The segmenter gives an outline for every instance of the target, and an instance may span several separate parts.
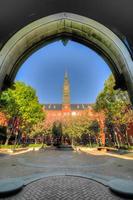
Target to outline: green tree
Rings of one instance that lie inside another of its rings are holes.
[[[71,140],[72,145],[76,143],[74,142],[78,139],[81,140],[81,138],[84,133],[88,134],[89,128],[88,130],[89,124],[89,120],[87,116],[88,115],[83,115],[85,116],[80,117],[82,116],[71,116],[64,118],[63,123],[63,133],[64,135],[69,137]]]
[[[35,139],[35,143],[37,143],[36,137],[37,138],[39,135],[41,137],[42,143],[43,145],[44,141],[45,130],[44,127],[44,121],[40,121],[42,122],[38,122],[38,123],[33,125],[31,130],[30,133],[30,137],[34,138]]]
[[[62,123],[60,121],[56,121],[53,123],[52,132],[53,137],[54,141],[54,143],[57,147],[58,146],[61,144],[62,132]]]
[[[90,136],[94,138],[95,138],[95,139],[98,145],[99,143],[99,139],[100,139],[99,135],[100,131],[100,126],[97,120],[92,120],[94,121],[90,121],[88,129],[89,129]]]
[[[119,147],[120,145],[119,143],[118,132],[120,132],[120,127],[121,125],[125,125],[126,127],[126,135],[127,133],[128,126],[132,121],[133,123],[133,112],[131,104],[128,96],[126,91],[123,91],[119,89],[118,90],[114,90],[115,82],[113,75],[111,75],[106,82],[105,82],[103,91],[99,94],[96,100],[96,105],[95,103],[94,109],[97,111],[104,110],[106,117],[110,122],[114,124],[114,131],[116,138],[116,140]],[[128,145],[129,144],[128,139],[128,135],[127,138],[126,136]]]
[[[9,118],[13,118],[14,117],[18,118],[21,123],[18,125],[23,129],[27,129],[28,127],[29,131],[35,123],[36,124],[41,121],[44,120],[45,115],[41,105],[40,105],[35,91],[31,86],[27,86],[27,85],[21,82],[15,82],[12,87],[5,91],[3,91],[0,98],[1,110],[7,114]]]

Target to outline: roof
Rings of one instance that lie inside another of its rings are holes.
[[[44,109],[47,110],[62,110],[62,104],[44,104]]]
[[[90,109],[91,108],[91,104],[70,104],[71,108],[71,110],[83,110]],[[44,109],[47,110],[62,110],[62,104],[44,104]]]

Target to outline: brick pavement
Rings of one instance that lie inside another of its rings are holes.
[[[103,185],[95,181],[93,181],[89,179],[79,177],[69,176],[53,176],[51,177],[47,177],[31,183],[24,187],[22,191],[15,195],[11,197],[5,198],[1,198],[4,200],[124,200],[124,198],[120,197],[117,196],[112,193],[111,193],[109,189]]]

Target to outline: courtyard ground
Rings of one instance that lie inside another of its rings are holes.
[[[42,195],[42,189],[40,193],[37,192],[45,185],[47,193],[48,187],[51,192],[45,199],[65,199],[68,192],[68,186],[74,187],[71,192],[75,190],[75,196],[77,196],[72,199],[93,199],[93,198],[89,198],[89,190],[86,189],[92,184],[92,189],[96,194],[94,195],[94,199],[98,199],[95,196],[99,195],[99,199],[124,199],[123,197],[111,196],[112,194],[105,188],[106,182],[111,180],[115,178],[120,178],[126,180],[133,180],[133,160],[118,158],[103,154],[98,152],[97,154],[87,153],[87,154],[80,151],[51,150],[43,150],[39,151],[35,151],[29,152],[23,154],[15,155],[5,155],[1,154],[0,159],[0,179],[17,178],[21,177],[30,184],[25,187],[22,191],[14,197],[4,198],[3,199],[31,199],[39,199],[39,194]],[[52,192],[52,188],[54,188],[54,180],[56,183],[56,188],[60,194],[59,188],[64,187],[64,197],[57,198],[57,192]],[[82,186],[86,185],[82,191],[86,192],[85,193],[83,198],[78,198],[78,192],[77,190],[78,184]],[[37,197],[32,198],[27,196],[29,194],[28,191],[32,193],[36,191]],[[105,194],[100,191],[105,191],[107,194],[107,198],[103,198],[102,194]],[[55,197],[53,198],[49,195],[53,195],[56,193]],[[92,178],[86,180],[85,177]],[[66,185],[62,186],[64,182]],[[40,199],[43,198],[40,196]],[[41,178],[41,180],[37,179]],[[36,181],[32,183],[32,181]],[[103,185],[99,183],[105,184]],[[36,188],[36,190],[33,189]]]

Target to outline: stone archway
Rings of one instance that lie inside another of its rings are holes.
[[[115,77],[116,81],[116,88],[127,89],[132,103],[133,103],[133,62],[130,54],[128,50],[122,41],[110,30],[101,24],[95,21],[85,17],[74,14],[68,13],[60,13],[45,17],[31,23],[19,31],[5,44],[0,53],[0,88],[8,87],[8,85],[13,81],[19,66],[23,59],[34,49],[42,42],[45,42],[50,39],[61,36],[67,36],[79,40],[80,42],[93,47],[98,51],[106,58]]]

